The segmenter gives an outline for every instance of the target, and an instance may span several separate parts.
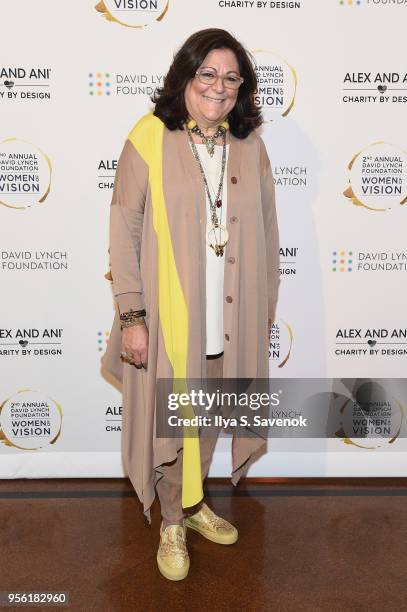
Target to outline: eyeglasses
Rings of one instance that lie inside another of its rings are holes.
[[[207,68],[198,69],[195,75],[203,84],[212,85],[216,82],[219,77],[222,81],[225,87],[229,89],[237,90],[244,81],[244,78],[236,74],[228,74],[224,77],[220,77],[215,69]]]

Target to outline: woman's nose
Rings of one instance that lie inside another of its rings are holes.
[[[223,92],[225,88],[224,81],[223,77],[222,77],[218,75],[216,80],[214,84],[213,85],[214,90],[218,92]]]

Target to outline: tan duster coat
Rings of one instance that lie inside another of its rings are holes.
[[[153,226],[151,196],[148,181],[148,167],[131,142],[127,139],[118,163],[110,215],[110,264],[117,309],[107,349],[102,361],[103,368],[123,383],[122,454],[124,466],[148,518],[155,495],[154,485],[160,476],[160,465],[175,459],[183,440],[155,437],[155,387],[157,378],[172,378],[172,368],[165,350],[158,312],[157,239]],[[231,136],[227,172],[228,189],[227,214],[228,243],[225,251],[224,302],[224,378],[267,378],[269,374],[268,339],[268,318],[274,322],[279,283],[279,243],[275,204],[274,180],[265,145],[257,133],[251,133],[245,140]],[[189,313],[189,335],[187,373],[188,378],[204,378],[206,373],[206,203],[204,186],[198,165],[191,152],[186,131],[164,129],[163,144],[163,185],[169,225],[177,269]],[[120,358],[121,340],[119,313],[130,309],[146,308],[146,322],[149,332],[148,365],[146,371],[122,362]],[[235,485],[252,463],[267,450],[264,438],[234,438],[232,448],[232,481]]]

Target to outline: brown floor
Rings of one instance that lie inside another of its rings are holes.
[[[3,480],[0,485],[0,590],[64,590],[70,593],[72,611],[215,611],[369,611],[407,611],[407,523],[406,519],[407,479],[302,479],[242,483],[235,489],[224,479],[211,480],[207,488],[209,505],[219,514],[230,520],[239,528],[240,539],[234,546],[224,547],[211,543],[194,532],[187,532],[191,567],[188,579],[177,583],[169,582],[158,573],[155,558],[158,542],[159,508],[154,506],[152,527],[146,523],[129,481],[120,479],[54,479],[34,480]],[[40,606],[36,610],[56,610],[60,608]]]

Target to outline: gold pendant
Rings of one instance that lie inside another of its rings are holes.
[[[219,224],[215,225],[211,224],[212,225],[208,225],[207,234],[207,243],[214,251],[217,257],[224,255],[224,249],[228,241],[228,231],[225,225]],[[218,233],[215,232],[218,231]]]
[[[207,137],[203,139],[205,145],[207,149],[208,153],[211,157],[213,157],[215,149],[215,145],[214,140],[212,137]]]

